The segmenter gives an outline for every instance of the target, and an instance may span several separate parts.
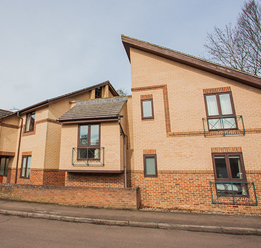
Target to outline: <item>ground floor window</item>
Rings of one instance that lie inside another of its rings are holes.
[[[147,177],[156,177],[158,176],[157,169],[157,163],[156,154],[144,154],[144,176]]]
[[[30,174],[31,162],[31,156],[23,156],[22,159],[21,175],[21,177],[26,178],[30,178]]]
[[[234,194],[245,195],[246,193],[246,181],[247,183],[245,169],[244,167],[242,153],[212,153],[214,171],[217,193],[222,192],[222,194]]]
[[[8,166],[9,161],[9,157],[0,157],[0,175],[7,176]]]

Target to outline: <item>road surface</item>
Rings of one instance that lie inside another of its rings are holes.
[[[21,217],[0,215],[0,247],[9,248],[9,247],[30,248],[43,247],[53,248],[82,247],[93,248],[108,247],[119,248],[117,247],[132,248],[157,248],[180,247],[184,248],[189,247],[197,248],[212,247],[210,248],[220,247],[224,248],[227,247],[231,248],[235,247],[239,248],[244,247],[260,247],[261,241],[261,236],[228,235],[222,234],[205,233],[174,230],[163,230],[157,229],[129,227],[109,226],[80,223],[75,223],[55,221],[40,219],[25,218]]]

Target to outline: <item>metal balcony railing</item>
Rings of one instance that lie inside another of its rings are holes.
[[[255,184],[252,182],[210,182],[212,201],[213,204],[224,204],[245,205],[258,205],[258,202],[256,193]]]
[[[72,165],[75,166],[104,166],[104,147],[73,147],[72,150]]]
[[[225,136],[226,135],[236,135],[240,134],[245,135],[245,130],[244,123],[242,115],[237,115],[233,116],[229,116],[207,117],[202,118],[204,131],[204,137],[208,136],[221,135]]]

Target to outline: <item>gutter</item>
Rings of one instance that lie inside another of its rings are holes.
[[[19,112],[17,112],[17,117],[20,118],[21,122],[20,132],[18,144],[17,153],[17,158],[16,167],[15,180],[15,184],[17,184],[18,169],[19,157],[20,150],[21,140],[23,125],[23,118],[21,118],[21,115],[20,117]]]
[[[60,123],[72,121],[80,121],[97,120],[97,121],[104,120],[113,120],[117,121],[118,117],[118,115],[112,115],[110,116],[102,116],[88,117],[72,118],[57,119],[56,121],[59,121]]]
[[[127,135],[125,134],[120,121],[123,116],[122,115],[118,115],[118,123],[120,127],[121,131],[120,130],[120,135],[123,135],[124,145],[124,155],[123,153],[124,157],[124,187],[127,188],[127,176],[126,161],[126,137]]]

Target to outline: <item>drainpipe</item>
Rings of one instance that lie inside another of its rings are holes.
[[[120,130],[120,135],[123,135],[124,147],[124,155],[123,153],[124,157],[124,187],[127,188],[127,176],[126,161],[126,136],[123,130],[120,120],[121,116],[122,117],[124,116],[120,115],[118,117],[118,123],[120,127],[121,131]]]
[[[17,184],[18,169],[19,157],[20,150],[21,140],[23,125],[23,118],[20,117],[19,112],[17,112],[17,117],[21,119],[20,135],[19,138],[17,152],[17,158],[16,169],[15,180],[15,184]]]

